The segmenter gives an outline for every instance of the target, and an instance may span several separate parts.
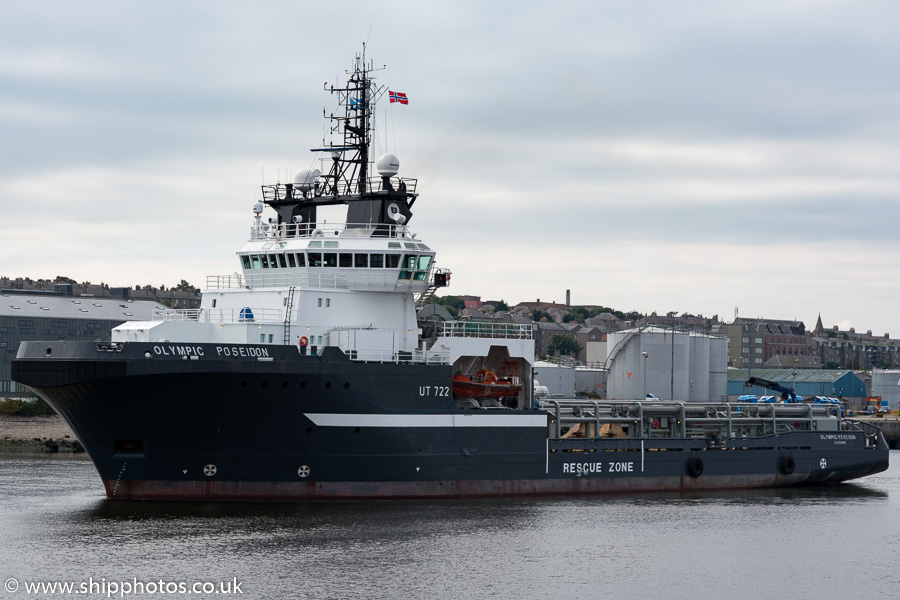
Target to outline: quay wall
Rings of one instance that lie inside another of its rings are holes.
[[[58,415],[49,416],[29,417],[0,415],[0,454],[39,453],[82,453],[84,449],[71,430]]]

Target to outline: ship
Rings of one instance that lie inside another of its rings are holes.
[[[417,179],[402,176],[396,155],[370,156],[376,103],[384,98],[409,100],[378,83],[364,49],[353,58],[345,84],[324,86],[338,107],[326,117],[328,138],[312,150],[321,167],[302,170],[285,182],[263,185],[250,217],[249,236],[237,252],[238,272],[207,278],[199,309],[158,311],[150,321],[128,321],[112,329],[109,342],[22,341],[12,365],[13,377],[51,405],[72,429],[96,467],[108,499],[260,500],[303,501],[364,498],[445,498],[711,490],[840,483],[886,470],[889,449],[878,426],[848,419],[837,406],[664,401],[657,399],[542,398],[535,394],[533,325],[456,320],[429,300],[450,283],[451,269],[437,267],[435,251],[409,227],[414,207],[419,211]],[[326,208],[346,210],[345,223],[330,223],[319,216]]]

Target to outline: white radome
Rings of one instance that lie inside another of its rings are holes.
[[[300,190],[300,191],[307,192],[314,188],[316,178],[320,175],[320,171],[318,169],[312,170],[305,169],[298,172],[294,177],[294,186]]]
[[[388,177],[396,175],[399,171],[399,165],[400,167],[399,159],[393,154],[389,153],[385,153],[376,161],[376,167],[380,175]]]

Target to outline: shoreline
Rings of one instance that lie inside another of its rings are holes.
[[[83,447],[69,427],[58,415],[25,417],[6,415],[0,415],[0,454],[21,454],[26,453],[53,454],[60,453],[77,454],[84,453]]]

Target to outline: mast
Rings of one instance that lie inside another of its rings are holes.
[[[310,226],[316,222],[316,207],[325,205],[346,204],[348,208],[346,223],[348,228],[373,227],[382,235],[391,235],[392,228],[407,223],[412,216],[411,207],[417,197],[415,179],[397,177],[397,166],[377,177],[370,176],[370,149],[375,106],[387,88],[374,83],[372,75],[375,66],[366,60],[364,43],[362,52],[356,55],[344,86],[325,83],[325,91],[337,96],[339,108],[334,113],[323,115],[328,123],[329,140],[311,151],[328,153],[332,159],[328,172],[324,174],[316,170],[299,171],[292,184],[263,185],[263,201],[278,212],[278,224],[285,223],[298,229],[315,229]]]
[[[332,114],[328,117],[331,122],[330,131],[334,139],[339,138],[342,143],[338,144],[333,141],[323,144],[323,148],[312,151],[330,152],[334,161],[329,174],[325,176],[327,186],[323,191],[324,195],[332,194],[336,196],[354,193],[364,197],[370,189],[368,180],[371,137],[372,112],[377,101],[384,92],[384,88],[375,85],[371,77],[373,66],[366,63],[364,45],[363,52],[356,56],[345,87],[328,86],[325,90],[337,95],[339,104],[343,109],[343,114]]]

